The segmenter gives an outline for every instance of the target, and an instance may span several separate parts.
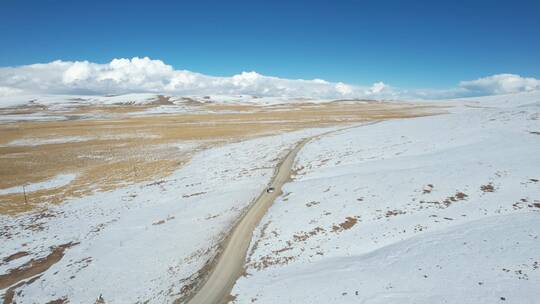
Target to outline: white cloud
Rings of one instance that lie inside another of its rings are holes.
[[[329,82],[322,79],[313,79],[312,81],[316,83],[325,84],[329,84]]]
[[[0,68],[0,86],[19,92],[32,93],[59,94],[109,94],[140,93],[145,92],[183,95],[210,94],[247,94],[259,96],[305,97],[322,98],[365,97],[369,95],[377,94],[380,99],[385,97],[382,90],[375,90],[371,87],[356,86],[342,83],[333,83],[320,79],[309,80],[295,79],[288,79],[265,76],[253,71],[245,72],[229,77],[214,77],[184,70],[176,70],[171,66],[159,60],[153,60],[147,57],[141,58],[135,57],[131,59],[114,59],[109,63],[101,64],[84,61],[71,62],[65,61],[55,61],[50,63]]]
[[[335,85],[335,89],[338,90],[336,91],[343,95],[349,95],[353,93],[353,88],[350,86],[340,82]]]
[[[471,92],[489,95],[513,93],[531,91],[540,89],[540,80],[533,78],[526,78],[519,75],[511,74],[499,74],[470,81],[464,81],[460,82],[459,86],[464,89]]]
[[[176,95],[241,95],[323,98],[369,98],[373,99],[444,98],[512,93],[540,89],[540,80],[533,78],[524,78],[518,75],[508,74],[500,74],[474,80],[460,82],[458,87],[445,90],[408,90],[398,89],[381,82],[377,82],[370,86],[353,85],[340,82],[334,83],[319,79],[308,80],[298,79],[287,79],[262,75],[254,71],[241,73],[230,77],[216,77],[184,70],[177,70],[160,60],[153,60],[147,57],[141,58],[135,57],[131,59],[113,59],[110,63],[101,64],[84,61],[55,61],[43,64],[36,64],[14,67],[0,67],[0,96],[19,94],[109,94],[144,93],[158,93]]]
[[[90,75],[91,71],[90,68],[90,64],[86,61],[82,62],[74,62],[63,74],[63,83],[68,84],[73,83],[77,81],[83,81],[87,80]]]
[[[370,88],[367,93],[370,94],[378,94],[384,92],[385,90],[387,91],[391,91],[391,88],[387,85],[382,82],[376,82],[378,83],[374,83]]]
[[[5,96],[10,96],[14,95],[21,94],[23,91],[19,89],[8,87],[4,87],[0,86],[0,97]]]

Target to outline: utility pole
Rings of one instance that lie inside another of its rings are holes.
[[[23,183],[23,193],[25,201],[25,204],[28,204],[28,201],[25,188],[25,186]]]

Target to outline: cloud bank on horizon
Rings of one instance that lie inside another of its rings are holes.
[[[369,86],[353,85],[340,82],[334,83],[319,79],[310,80],[281,78],[261,75],[255,72],[245,72],[229,77],[215,77],[185,70],[177,70],[160,60],[154,60],[147,57],[141,58],[135,57],[131,59],[114,59],[110,62],[103,64],[84,61],[63,61],[59,60],[43,64],[36,64],[13,67],[0,67],[0,96],[28,94],[69,94],[94,95],[140,93],[155,93],[177,95],[244,95],[286,97],[329,98],[411,99],[434,99],[503,94],[540,90],[540,79],[528,78],[513,74],[498,74],[474,80],[460,82],[457,87],[445,90],[423,89],[398,89],[379,81]]]

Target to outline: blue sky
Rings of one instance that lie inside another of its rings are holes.
[[[217,76],[233,75],[243,71],[256,71],[262,74],[288,78],[321,79],[358,84],[367,84],[380,81],[402,88],[442,88],[454,86],[461,80],[468,80],[499,73],[513,73],[540,79],[540,1],[235,1],[27,1],[3,0],[0,5],[0,29],[2,33],[0,52],[0,66],[14,66],[56,60],[86,60],[103,63],[115,58],[143,56],[161,60],[175,67]]]

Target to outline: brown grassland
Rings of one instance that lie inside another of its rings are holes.
[[[20,192],[0,195],[0,214],[15,214],[39,208],[47,203],[60,203],[71,197],[81,197],[97,191],[105,191],[136,182],[160,180],[190,160],[191,155],[198,150],[225,143],[307,128],[340,125],[369,121],[432,115],[444,111],[429,105],[419,105],[407,103],[359,102],[342,101],[319,104],[308,103],[266,106],[210,104],[189,104],[193,111],[170,114],[142,114],[156,105],[137,106],[133,105],[83,106],[70,108],[64,115],[101,114],[92,118],[45,121],[21,121],[0,123],[0,189],[22,187]],[[74,173],[78,175],[71,183],[57,188],[40,190],[28,193],[25,200],[22,190],[23,185],[47,180],[63,173]],[[43,107],[28,107],[9,110],[9,114],[55,113]],[[183,143],[190,143],[187,149],[177,149]]]

